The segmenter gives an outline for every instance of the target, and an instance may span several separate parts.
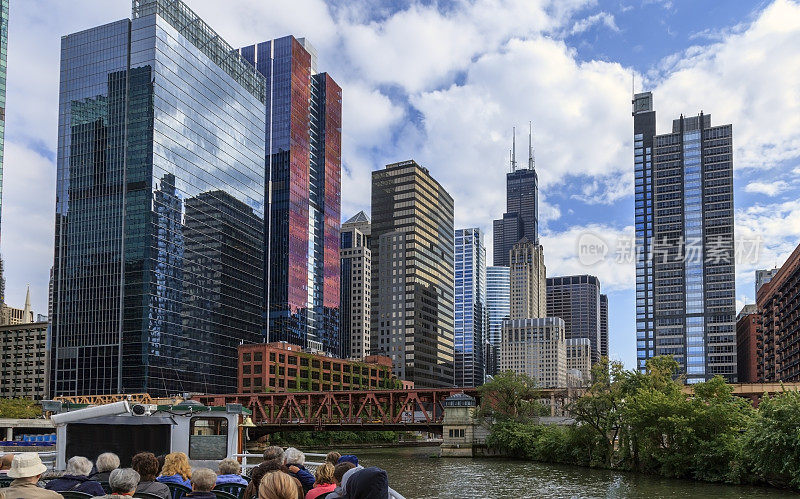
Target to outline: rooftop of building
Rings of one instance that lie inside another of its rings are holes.
[[[352,224],[369,223],[371,222],[369,216],[362,210],[342,224]]]

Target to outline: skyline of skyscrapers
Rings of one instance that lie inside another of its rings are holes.
[[[265,299],[268,312],[265,335],[266,341],[286,341],[305,347],[335,353],[340,351],[340,295],[340,274],[339,241],[341,198],[341,128],[342,90],[329,74],[317,72],[317,52],[308,40],[290,35],[240,48],[237,52],[263,76],[266,82],[266,111],[267,198],[271,208],[265,231],[269,239],[264,281],[269,283]]]
[[[644,92],[633,97],[635,204],[637,259],[636,282],[637,368],[644,371],[646,359],[661,355],[671,355],[678,361],[690,384],[721,375],[731,382],[736,382],[735,289],[735,264],[734,259],[732,125],[711,126],[711,116],[701,112],[698,116],[674,118],[671,133],[656,134],[652,93]]]
[[[455,299],[454,328],[455,380],[456,386],[474,387],[483,384],[485,373],[484,344],[488,319],[486,300],[486,252],[483,240],[483,233],[478,227],[455,230],[455,284],[454,295]]]
[[[451,387],[454,381],[454,216],[453,197],[431,176],[430,171],[411,160],[386,165],[385,169],[372,171],[371,216],[372,297],[371,306],[371,352],[392,357],[394,374],[400,379],[413,382],[416,387]]]
[[[158,396],[184,392],[223,392],[237,389],[236,370],[231,367],[238,343],[261,340],[261,286],[252,284],[263,274],[263,225],[265,202],[265,79],[181,1],[139,0],[133,4],[132,17],[62,37],[51,356],[52,396],[146,392]]]

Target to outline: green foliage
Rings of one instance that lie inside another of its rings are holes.
[[[0,398],[0,418],[8,418],[31,419],[42,415],[42,411],[40,406],[35,401],[21,398]]]
[[[742,453],[743,457],[741,465],[744,470],[752,473],[757,479],[779,486],[789,486],[800,489],[800,392],[788,391],[773,397],[764,397],[760,404],[754,421],[749,427],[743,437]]]
[[[576,423],[568,426],[547,426],[512,417],[497,420],[486,443],[510,456],[539,461],[629,470],[665,476],[716,482],[738,483],[752,481],[800,489],[800,393],[788,392],[763,400],[756,411],[747,399],[732,396],[732,388],[720,377],[693,386],[693,396],[688,394],[678,373],[678,365],[672,358],[660,357],[648,360],[646,372],[625,371],[620,364],[603,360],[593,369],[591,385],[585,394],[568,407]]]
[[[386,431],[364,431],[360,432],[340,431],[301,431],[299,432],[279,432],[275,433],[270,436],[270,442],[274,445],[289,445],[301,447],[320,447],[343,444],[393,443],[398,441],[400,432]]]
[[[498,374],[492,380],[478,388],[482,402],[479,415],[499,422],[506,421],[515,421],[520,422],[533,421],[539,416],[547,414],[548,410],[539,400],[541,397],[534,379],[525,374],[519,374],[509,370]]]

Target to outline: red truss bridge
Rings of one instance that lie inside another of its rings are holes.
[[[450,396],[462,392],[479,399],[477,390],[470,388],[449,388],[443,389],[378,390],[328,392],[295,392],[207,395],[195,397],[201,404],[218,406],[233,403],[241,404],[253,412],[252,418],[258,426],[269,431],[306,430],[355,430],[364,429],[385,430],[424,429],[441,430],[444,411],[443,400]]]

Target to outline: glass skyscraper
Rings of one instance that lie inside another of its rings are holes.
[[[527,168],[517,169],[514,151],[511,160],[511,172],[506,175],[507,184],[506,211],[502,219],[494,220],[493,227],[493,262],[495,266],[509,266],[509,253],[513,246],[522,239],[526,238],[534,244],[538,244],[538,178],[535,168],[531,139],[529,134],[529,155]]]
[[[564,321],[566,340],[589,339],[591,352],[591,364],[598,362],[602,353],[601,300],[599,279],[595,276],[589,275],[577,275],[571,276],[546,278],[546,291],[547,313],[548,317],[559,317]]]
[[[633,101],[634,133],[635,211],[637,252],[637,368],[643,370],[647,359],[659,355],[672,355],[679,363],[690,384],[722,375],[730,382],[737,381],[735,322],[735,272],[733,226],[733,192],[732,125],[711,126],[711,116],[701,113],[697,116],[673,120],[672,133],[656,135],[652,93],[635,94]]]
[[[479,228],[456,229],[454,250],[455,260],[454,329],[455,385],[461,387],[474,387],[483,384],[485,371],[483,350],[488,322],[488,315],[486,305],[486,251],[483,242],[483,234]]]
[[[272,189],[267,195],[271,204],[271,214],[267,227],[269,241],[266,268],[268,322],[265,334],[267,341],[285,341],[305,347],[337,354],[341,351],[340,338],[340,268],[339,249],[341,178],[341,89],[327,73],[318,73],[316,67],[316,51],[306,39],[287,36],[238,49],[241,56],[252,64],[266,78],[266,135],[267,173]]]
[[[608,296],[602,293],[600,296],[600,349],[600,355],[603,357],[609,357],[609,336],[608,313]]]
[[[510,317],[510,267],[498,266],[488,266],[486,270],[486,298],[488,317],[487,342],[491,347],[491,353],[496,359],[490,364],[496,368],[489,372],[488,366],[486,375],[497,375],[496,369],[499,364],[499,352],[502,334],[503,320]]]
[[[181,392],[229,392],[237,388],[236,348],[241,343],[262,340],[265,185],[265,80],[188,7],[178,0],[133,0],[133,17],[62,37],[52,330],[52,396],[144,392],[159,396]]]

